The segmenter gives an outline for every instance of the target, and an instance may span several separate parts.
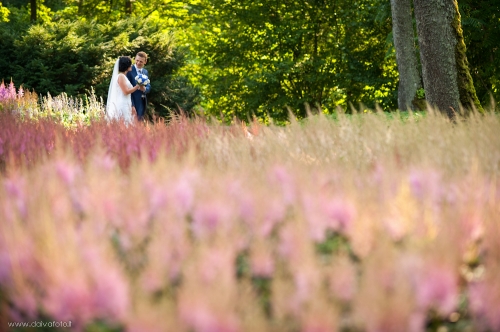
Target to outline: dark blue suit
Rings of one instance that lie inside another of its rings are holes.
[[[147,102],[147,93],[150,93],[151,88],[150,84],[146,84],[146,91],[144,92],[140,90],[135,91],[131,95],[132,106],[136,109],[138,120],[142,120],[144,116],[146,110]],[[136,65],[132,66],[132,70],[127,73],[127,77],[133,86],[137,85],[135,78],[137,75],[137,71],[135,66]],[[142,68],[142,73],[149,77],[148,71],[144,68]]]

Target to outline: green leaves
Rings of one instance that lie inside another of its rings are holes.
[[[104,24],[93,21],[80,20],[72,21],[61,20],[50,24],[36,24],[17,32],[21,37],[7,32],[12,25],[4,22],[0,34],[0,79],[13,77],[14,81],[18,82],[28,89],[35,89],[37,93],[44,95],[49,94],[56,96],[64,92],[71,96],[83,97],[93,88],[96,94],[106,99],[113,66],[117,56],[128,55],[133,58],[138,51],[145,51],[149,56],[150,60],[147,66],[152,80],[152,91],[148,96],[149,110],[154,110],[164,116],[168,115],[169,110],[181,108],[188,113],[196,104],[199,93],[197,89],[193,88],[187,79],[177,75],[185,60],[184,51],[174,45],[175,41],[166,24],[153,17],[146,19],[132,18]],[[164,93],[174,88],[175,93],[168,96]],[[8,27],[4,31],[3,26]]]
[[[467,48],[467,57],[469,61],[470,72],[472,76],[478,97],[482,105],[489,105],[492,96],[497,102],[500,100],[500,89],[499,85],[500,69],[500,36],[500,22],[498,13],[500,13],[500,0],[458,0],[459,8],[462,19],[463,32]]]
[[[306,104],[332,112],[337,105],[347,106],[347,102],[381,103],[386,107],[395,104],[395,96],[377,93],[381,89],[387,89],[394,85],[396,75],[394,57],[387,57],[385,40],[390,30],[390,22],[379,17],[377,22],[376,14],[386,7],[382,1],[360,1],[356,8],[346,1],[297,1],[293,0],[249,1],[225,1],[215,0],[202,2],[203,7],[197,27],[198,33],[191,36],[190,43],[193,56],[200,59],[205,66],[198,72],[197,81],[208,88],[202,92],[210,102],[209,112],[216,115],[223,109],[231,109],[234,115],[244,119],[253,114],[272,117],[278,120],[287,119],[289,109],[299,118],[306,116]],[[350,90],[354,84],[359,86],[355,93],[348,95],[341,92]],[[364,86],[370,86],[371,94],[365,93]]]

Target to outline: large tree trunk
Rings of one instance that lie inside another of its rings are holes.
[[[421,60],[423,81],[427,100],[431,105],[437,107],[441,112],[445,112],[450,118],[454,118],[455,112],[459,112],[460,106],[464,106],[466,110],[476,107],[479,111],[482,111],[473,83],[469,68],[466,52],[457,0],[414,0],[414,9],[417,26]]]
[[[396,50],[396,57],[399,75],[398,94],[398,108],[401,110],[406,110],[410,107],[414,109],[415,107],[412,103],[416,96],[416,92],[421,86],[421,77],[418,69],[418,65],[414,40],[415,39],[412,20],[411,0],[391,0],[392,21],[394,45]]]
[[[464,41],[463,32],[461,25],[461,17],[458,8],[457,0],[454,1],[455,16],[453,22],[453,28],[457,40],[456,49],[456,59],[458,75],[458,86],[460,98],[460,102],[466,109],[471,109],[475,107],[478,111],[483,112],[483,109],[477,96],[472,77],[470,73],[468,60],[466,54],[466,46]]]
[[[454,0],[414,0],[414,11],[417,24],[418,35],[422,68],[422,74],[427,102],[432,106],[436,107],[442,112],[446,113],[450,118],[454,118],[454,114],[459,111],[459,95],[456,60],[455,54],[457,41],[453,24],[455,17]]]

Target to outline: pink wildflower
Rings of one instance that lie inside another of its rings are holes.
[[[409,182],[411,190],[414,196],[419,199],[429,198],[433,201],[437,200],[441,197],[442,193],[442,183],[440,174],[434,171],[421,171],[413,170],[410,174],[409,178]]]
[[[328,201],[323,202],[323,208],[330,221],[329,226],[334,230],[338,230],[346,232],[349,232],[352,226],[352,222],[356,215],[356,211],[352,203],[340,198],[336,198],[328,202]]]
[[[7,90],[3,80],[2,79],[2,83],[0,85],[0,101],[7,99],[8,95],[8,91]]]
[[[227,248],[223,249],[216,249],[208,250],[202,254],[203,258],[200,262],[199,269],[201,280],[207,284],[215,283],[216,281],[228,286],[234,282],[235,270],[234,266],[235,258],[235,253]]]
[[[195,235],[202,236],[218,231],[224,230],[230,225],[229,220],[231,216],[232,212],[230,208],[226,203],[219,201],[211,202],[205,201],[198,205],[193,213],[193,217],[192,228]]]
[[[129,318],[129,322],[127,322],[125,331],[130,332],[145,332],[143,331],[152,332],[164,332],[173,331],[166,328],[169,324],[165,322],[165,318],[163,315],[161,318],[156,316],[152,313],[147,313],[153,317],[137,317],[137,314]]]
[[[298,241],[298,237],[294,229],[289,226],[285,226],[279,233],[280,241],[278,247],[278,251],[281,256],[286,259],[290,259],[297,256],[300,249],[297,246]]]
[[[12,297],[12,303],[14,307],[13,312],[10,313],[14,315],[20,312],[23,314],[24,321],[27,317],[32,319],[36,317],[38,311],[36,297],[32,289],[24,288],[20,294],[14,294]],[[23,321],[22,317],[20,321]]]
[[[303,204],[305,218],[307,219],[309,226],[309,232],[312,240],[319,242],[323,242],[326,238],[326,231],[328,227],[327,219],[324,213],[319,209],[318,202],[322,197],[315,197],[311,194],[305,194],[302,200]]]
[[[306,332],[334,332],[340,330],[338,326],[337,327],[339,321],[338,312],[333,308],[325,301],[320,298],[316,298],[313,302],[309,304],[305,310],[300,313],[300,319],[301,331]]]
[[[25,191],[25,181],[23,177],[14,176],[4,181],[4,187],[8,195],[13,202],[15,207],[22,217],[25,218],[28,212],[27,207]]]
[[[11,99],[15,99],[17,94],[16,95],[16,90],[14,84],[11,79],[11,81],[8,88],[8,98]]]
[[[450,314],[456,308],[458,301],[458,277],[455,272],[445,266],[436,264],[431,266],[427,265],[420,273],[416,281],[417,293],[416,292],[418,306],[423,309],[436,308],[441,314],[446,315]]]
[[[80,169],[77,167],[66,162],[62,161],[58,161],[56,165],[56,170],[58,174],[63,180],[67,185],[69,185],[73,184],[78,174],[80,174]]]
[[[294,300],[292,304],[294,304],[294,308],[299,309],[301,304],[307,300],[312,292],[313,288],[312,280],[309,275],[306,271],[298,270],[294,275],[295,293],[293,298]]]
[[[44,310],[52,317],[56,320],[70,320],[78,325],[86,323],[96,316],[90,286],[84,275],[80,275],[58,281],[51,285],[44,285],[46,294],[42,301]]]
[[[234,332],[238,331],[238,321],[230,315],[223,316],[225,315],[214,313],[208,306],[208,305],[199,300],[192,299],[187,303],[181,305],[180,314],[183,320],[193,331],[204,332]]]
[[[11,260],[11,254],[8,253],[5,249],[1,248],[0,249],[0,285],[4,285],[10,280],[12,271]]]
[[[194,183],[198,178],[198,174],[194,172],[189,172],[187,171],[180,175],[178,180],[173,189],[175,204],[174,204],[177,208],[179,215],[182,216],[186,215],[192,207],[194,200]]]
[[[148,292],[153,293],[163,288],[165,284],[165,279],[163,271],[160,271],[160,269],[154,266],[150,265],[141,275],[140,280],[142,288]]]
[[[270,177],[271,182],[278,184],[282,191],[284,201],[285,205],[292,204],[294,203],[296,196],[296,189],[293,176],[287,171],[285,167],[279,166],[275,166],[271,173],[269,177]]]
[[[128,285],[122,274],[119,273],[117,269],[104,268],[94,275],[95,280],[94,281],[95,284],[93,292],[93,308],[99,313],[101,317],[103,316],[114,321],[120,321],[126,317],[129,307],[129,296]]]
[[[257,195],[253,193],[251,189],[247,187],[245,188],[239,180],[229,180],[228,182],[226,195],[228,195],[231,199],[235,198],[230,204],[234,205],[234,210],[235,218],[240,218],[247,226],[252,227],[256,226],[256,221],[260,219],[258,215],[259,211],[256,207],[260,205],[256,199]]]
[[[116,168],[117,164],[116,160],[107,154],[101,154],[97,155],[93,158],[92,165],[94,165],[100,170],[106,171],[106,173]],[[52,146],[49,148],[46,149],[51,150],[54,147]]]
[[[271,277],[275,269],[275,265],[272,253],[269,247],[263,243],[259,242],[252,247],[250,258],[250,263],[253,276],[266,277]]]
[[[357,289],[357,280],[356,271],[354,265],[350,261],[348,257],[344,256],[338,258],[332,266],[331,272],[329,274],[329,288],[333,295],[339,299],[343,301],[350,301],[353,297]]]
[[[277,224],[285,218],[286,212],[286,207],[282,203],[282,202],[277,199],[271,199],[266,208],[265,213],[264,220],[260,227],[257,231],[261,236],[267,236],[271,233],[275,226]]]
[[[20,89],[19,87],[17,97],[19,98],[23,98],[24,96],[24,90],[22,86],[20,86]]]
[[[500,282],[498,282],[498,277],[496,274],[495,277],[480,281],[471,283],[468,288],[469,304],[471,310],[477,318],[478,324],[487,325],[482,327],[486,330],[496,331],[500,330]]]

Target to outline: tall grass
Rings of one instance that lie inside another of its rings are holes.
[[[86,125],[103,117],[105,112],[105,105],[103,99],[96,96],[92,88],[89,94],[82,97],[71,97],[64,93],[53,98],[50,94],[39,97],[34,91],[24,90],[21,86],[17,91],[12,80],[7,87],[3,81],[0,85],[0,112],[9,112],[15,114],[20,118],[37,119],[46,119],[63,124],[66,128],[74,128],[82,125]]]
[[[128,331],[439,331],[495,331],[500,329],[500,207],[500,119],[494,114],[479,115],[453,123],[433,112],[425,116],[402,121],[377,114],[347,117],[340,114],[335,121],[319,115],[285,127],[235,124],[229,127],[214,125],[201,120],[174,119],[170,124],[129,126],[98,121],[72,129],[43,119],[22,121],[8,114],[0,114],[0,158],[4,167],[0,176],[0,281],[3,327],[10,321],[41,319],[71,320],[73,329],[110,331],[118,326]]]

